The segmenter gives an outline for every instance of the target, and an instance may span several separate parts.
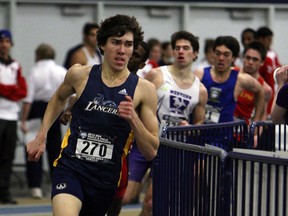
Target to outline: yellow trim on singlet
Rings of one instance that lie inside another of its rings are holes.
[[[132,131],[130,132],[125,145],[123,149],[123,153],[121,157],[121,163],[123,166],[123,162],[126,158],[130,150],[130,148],[134,140],[134,134]],[[120,183],[122,178],[122,168],[120,174],[118,182],[117,186],[118,184],[118,187]]]
[[[70,128],[71,127],[69,127],[62,141],[61,146],[61,150],[59,155],[58,158],[55,159],[53,163],[53,166],[56,167],[58,163],[58,160],[61,158],[63,149],[68,145],[68,139],[71,133]]]

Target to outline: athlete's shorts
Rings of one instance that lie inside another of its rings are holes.
[[[129,171],[128,175],[130,180],[141,183],[148,169],[151,168],[152,164],[152,161],[148,161],[142,154],[137,147],[137,146],[134,141],[134,143],[133,146],[128,157]]]
[[[123,161],[122,167],[122,171],[120,183],[117,189],[116,188],[116,192],[114,196],[114,199],[118,199],[122,200],[122,198],[123,198],[126,191],[126,190],[128,183],[128,171],[127,156]]]
[[[104,216],[112,201],[113,197],[115,193],[115,189],[104,189],[94,186],[90,184],[87,184],[87,179],[85,182],[81,175],[75,175],[69,171],[56,167],[53,172],[52,181],[52,198],[58,194],[65,193],[70,194],[80,199],[82,203],[82,207],[79,215],[84,216],[96,216],[94,215]]]

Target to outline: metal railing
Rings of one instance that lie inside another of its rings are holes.
[[[249,134],[250,134],[248,143],[251,145],[255,142],[254,135],[258,138],[256,139],[257,145],[256,149],[260,150],[273,151],[288,151],[287,144],[287,136],[288,130],[286,125],[284,124],[279,124],[275,125],[270,121],[255,121],[257,122],[252,122],[252,123],[249,130]]]
[[[161,142],[157,157],[154,161],[153,166],[153,215],[177,216],[182,215],[192,216],[205,215],[220,215],[221,197],[221,188],[217,186],[221,185],[222,177],[222,170],[223,162],[227,154],[226,150],[216,147],[202,146],[172,141],[170,140],[161,138]]]
[[[186,143],[191,143],[204,146],[206,143],[211,145],[220,147],[230,152],[234,147],[241,148],[252,148],[248,142],[248,127],[245,121],[236,121],[234,122],[230,122],[213,124],[193,125],[189,126],[169,127],[163,128],[162,136],[168,139]]]
[[[278,153],[259,150],[240,150],[234,149],[234,151],[229,153],[227,158],[227,162],[229,165],[232,178],[231,184],[229,188],[230,193],[231,191],[230,202],[226,204],[231,206],[231,215],[236,216],[259,216],[257,215],[266,216],[284,216],[288,215],[287,207],[288,203],[287,199],[288,195],[287,185],[288,181],[288,153],[278,152]]]
[[[288,180],[288,154],[286,146],[287,129],[285,125],[275,125],[270,122],[253,122],[248,131],[247,125],[241,121],[217,124],[208,124],[196,126],[168,127],[163,129],[160,147],[156,158],[153,164],[153,215],[182,216],[206,215],[249,216],[275,216],[288,216],[288,190],[287,186]],[[258,145],[256,149],[252,149],[256,133]]]

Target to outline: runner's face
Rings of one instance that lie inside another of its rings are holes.
[[[253,33],[249,32],[247,32],[243,34],[242,37],[242,46],[243,44],[244,48],[248,46],[247,45],[253,41],[254,41],[254,38]]]
[[[136,73],[138,69],[141,69],[142,65],[146,64],[145,63],[145,61],[143,61],[143,56],[144,56],[146,51],[145,51],[141,45],[139,45],[137,49],[134,50],[132,55],[130,59],[128,64],[128,68],[130,71],[131,72]]]
[[[94,47],[96,48],[97,46],[97,35],[98,29],[96,28],[92,29],[91,29],[88,35],[85,36],[85,41],[89,46]]]
[[[194,52],[191,44],[188,40],[182,39],[176,41],[174,51],[173,49],[174,59],[174,64],[180,67],[185,67],[192,63],[194,58],[196,58],[197,54],[197,52]]]
[[[269,50],[271,45],[272,45],[272,36],[266,36],[268,37],[263,37],[258,39],[259,42],[262,43],[267,50],[268,51]]]
[[[165,48],[167,49],[162,51],[163,56],[167,57],[168,58],[173,58],[173,51],[172,46],[170,43],[167,48]]]
[[[117,36],[113,36],[108,38],[106,43],[105,45],[101,47],[103,49],[104,53],[104,61],[106,61],[113,70],[117,71],[121,71],[127,67],[128,62],[132,55],[133,51],[133,36],[132,32],[128,32],[121,36],[122,37]]]
[[[10,50],[12,46],[12,44],[9,38],[4,38],[0,39],[0,56],[3,58],[7,58],[9,54]]]
[[[162,45],[159,44],[155,45],[151,48],[149,56],[150,59],[156,62],[158,62],[161,58],[161,46]]]
[[[243,70],[244,72],[252,75],[259,72],[258,71],[259,69],[262,64],[261,60],[261,56],[259,52],[255,50],[251,49],[249,49],[245,54],[243,60]]]
[[[220,72],[225,72],[230,71],[230,67],[231,67],[233,62],[235,59],[232,55],[232,51],[225,46],[226,45],[220,45],[222,46],[217,46],[215,49],[214,55],[215,57],[215,62],[214,66],[216,71],[222,73]]]

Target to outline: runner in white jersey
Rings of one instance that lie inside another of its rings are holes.
[[[189,88],[185,89],[178,86],[171,73],[168,69],[168,65],[160,67],[162,73],[163,79],[163,84],[157,89],[158,99],[158,104],[157,115],[159,123],[160,129],[159,133],[164,126],[176,126],[184,121],[189,122],[189,117],[195,107],[199,102],[200,94],[199,96],[200,88],[201,84],[198,78],[194,76],[193,84]]]
[[[77,46],[75,51],[70,54],[70,61],[69,59],[65,61],[65,62],[67,69],[71,67],[72,65],[77,64],[93,66],[95,64],[101,64],[103,59],[102,60],[103,56],[101,54],[98,46],[97,35],[99,27],[96,23],[88,23],[84,25],[83,34],[83,43],[81,47]]]
[[[82,48],[82,52],[83,51],[87,61],[86,60],[86,65],[91,65],[91,66],[95,64],[101,64],[102,60],[101,59],[101,55],[97,49],[98,52],[95,51],[93,54],[94,55],[91,55],[87,47],[85,46],[83,46]]]
[[[171,42],[173,50],[173,55],[175,60],[173,64],[168,66],[164,66],[153,69],[145,75],[145,78],[153,83],[157,89],[158,99],[157,116],[160,128],[159,133],[161,133],[162,126],[188,125],[189,123],[194,124],[203,124],[205,117],[205,107],[207,102],[208,96],[206,88],[192,72],[192,63],[197,58],[199,47],[198,39],[192,33],[185,31],[180,31],[173,34],[171,38]],[[129,158],[129,181],[124,200],[129,200],[134,192],[140,187],[141,181],[139,182],[140,173],[146,166],[147,161],[141,159],[141,155],[136,152],[137,148],[132,148]],[[152,215],[152,185],[150,180],[150,184],[147,190],[141,215]],[[188,119],[191,115],[192,119]]]

